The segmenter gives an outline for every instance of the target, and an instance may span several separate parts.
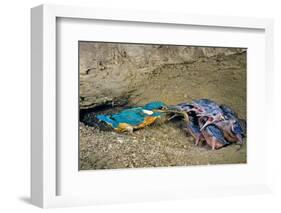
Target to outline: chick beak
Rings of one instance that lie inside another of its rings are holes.
[[[243,144],[243,140],[241,135],[239,134],[236,135],[236,136],[238,140],[238,144],[241,145]]]
[[[212,119],[208,119],[204,125],[200,128],[200,132],[201,131],[207,126],[210,124],[211,124],[215,121]]]

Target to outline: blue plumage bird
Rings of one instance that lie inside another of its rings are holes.
[[[229,107],[225,105],[219,105],[214,101],[207,99],[198,99],[193,101],[190,103],[184,103],[178,104],[174,106],[176,109],[188,112],[189,118],[189,122],[186,123],[184,130],[191,134],[195,139],[195,146],[199,143],[201,139],[205,139],[208,145],[212,146],[212,149],[216,149],[226,145],[232,142],[237,142],[241,145],[243,143],[242,136],[246,136],[246,121],[239,119],[237,114]]]
[[[239,134],[244,137],[246,137],[246,121],[242,119],[239,119],[237,113],[228,106],[224,105],[220,105],[220,107],[222,110],[224,114],[226,119],[232,121],[232,130],[235,134]]]
[[[184,129],[184,130],[190,134],[195,138],[195,145],[198,145],[201,139],[203,139],[203,136],[200,130],[200,125],[199,127],[198,119],[196,117],[190,116],[189,115],[190,120],[189,122]]]
[[[211,100],[207,99],[196,99],[198,100],[193,100],[192,103],[193,105],[197,105],[201,107],[201,109],[202,109],[206,112],[212,112],[214,110],[220,110],[219,105],[215,102]]]
[[[223,111],[216,102],[213,101],[208,99],[200,99],[192,101],[192,104],[197,108],[196,115],[196,116],[201,117],[207,117],[208,119],[205,123],[201,128],[202,131],[207,125],[208,125],[225,119]]]
[[[209,124],[204,128],[202,130],[202,128],[207,120],[207,117],[200,117],[199,120],[199,124],[201,131],[202,134],[206,142],[212,149],[212,150],[217,149],[218,149],[229,144],[229,142],[224,138],[224,134],[223,132],[217,125],[213,124]]]
[[[229,144],[230,143],[226,140],[225,140],[223,132],[217,126],[213,124],[211,124],[207,126],[205,127],[207,128],[203,129],[202,133],[208,145],[212,147],[212,150],[217,149],[218,149]]]
[[[201,139],[203,139],[202,131],[210,125],[214,123],[219,121],[224,120],[224,115],[222,110],[217,103],[211,100],[207,99],[196,99],[198,100],[194,100],[190,103],[181,103],[174,106],[173,107],[178,110],[187,112],[188,114],[189,119],[184,129],[186,131],[190,134],[195,138],[195,145],[198,145]],[[209,139],[208,139],[210,142],[210,135],[212,135],[211,130],[215,131],[215,127],[218,131],[220,130],[216,127],[212,125],[205,131],[205,135],[209,135]],[[199,126],[199,122],[200,118],[203,122]],[[219,135],[213,135],[214,138]]]
[[[124,110],[119,113],[111,115],[100,114],[95,117],[100,121],[98,122],[104,122],[115,130],[119,132],[133,132],[134,129],[139,129],[149,125],[155,122],[161,115],[162,114],[161,109],[167,105],[162,102],[150,102],[142,107],[138,107],[127,109]]]
[[[214,123],[216,124],[213,125],[215,125],[223,132],[224,136],[225,139],[230,142],[235,143],[233,142],[238,142],[238,144],[243,144],[242,134],[242,130],[239,125],[238,122],[232,119],[230,120],[226,120]]]
[[[225,105],[224,106],[223,104],[219,106],[221,110],[222,110],[225,115],[226,116],[230,118],[237,118],[238,116],[236,112],[233,111],[235,110],[232,110],[229,106]]]

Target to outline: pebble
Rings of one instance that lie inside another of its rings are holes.
[[[117,138],[117,140],[119,143],[123,143],[124,142],[121,138]]]

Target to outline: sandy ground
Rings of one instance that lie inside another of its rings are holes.
[[[199,146],[194,146],[194,139],[186,134],[182,129],[183,122],[180,120],[176,120],[164,124],[160,122],[147,128],[136,131],[132,134],[122,133],[122,134],[111,131],[102,131],[97,128],[88,126],[81,122],[80,125],[80,169],[84,170],[91,169],[141,168],[146,167],[181,166],[216,164],[227,164],[246,163],[246,143],[241,149],[235,144],[213,151],[207,146],[203,144]],[[227,56],[220,56],[209,58],[201,58],[195,62],[191,63],[177,64],[167,64],[155,69],[130,97],[129,105],[141,105],[151,101],[159,100],[169,104],[174,104],[182,102],[189,102],[193,99],[202,98],[208,98],[230,106],[237,112],[240,118],[246,119],[246,53]],[[97,112],[93,111],[92,116],[103,111]]]

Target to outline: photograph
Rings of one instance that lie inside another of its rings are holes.
[[[89,170],[168,167],[221,165],[232,164],[247,164],[247,47],[220,47],[166,44],[132,43],[127,43],[92,41],[78,41],[78,51],[79,95],[78,99],[79,111],[79,170]]]

